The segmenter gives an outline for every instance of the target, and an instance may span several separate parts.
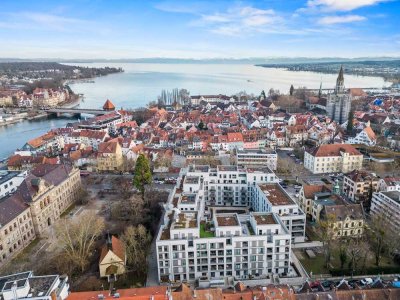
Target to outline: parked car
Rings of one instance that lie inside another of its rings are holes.
[[[365,278],[363,279],[359,282],[363,285],[367,285],[367,284],[369,285],[373,283],[373,279],[371,278]]]
[[[354,280],[349,280],[348,283],[351,287],[355,288],[360,282],[359,280],[353,279]]]
[[[327,281],[324,281],[321,283],[324,288],[330,288],[333,284],[334,286],[334,282],[329,280],[325,280]]]
[[[315,288],[319,286],[320,284],[320,282],[318,281],[313,281],[315,282],[311,282],[310,285],[311,288]]]

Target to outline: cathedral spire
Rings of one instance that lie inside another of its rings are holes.
[[[343,66],[342,64],[341,66],[338,77],[338,81],[344,81]]]
[[[345,92],[344,91],[344,74],[343,65],[341,65],[341,66],[337,80],[336,85],[336,86],[335,90],[336,94]]]

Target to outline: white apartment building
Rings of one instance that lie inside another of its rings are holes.
[[[227,277],[234,277],[238,279],[265,278],[272,274],[288,274],[290,263],[291,239],[290,234],[276,215],[272,213],[251,213],[247,215],[229,214],[214,214],[212,224],[201,220],[200,214],[192,213],[181,213],[177,211],[171,211],[168,222],[162,226],[157,238],[157,248],[158,274],[160,282],[177,281],[193,281],[198,278],[207,279],[211,281],[223,279]]]
[[[306,215],[286,192],[278,183],[266,183],[262,184],[254,184],[252,188],[251,203],[252,210],[259,212],[272,212],[278,215],[282,222],[288,230],[292,237],[292,241],[296,243],[299,242],[304,242],[305,238],[305,231]]]
[[[28,272],[18,273],[0,277],[0,298],[6,300],[28,299],[37,300],[52,300],[50,299],[65,300],[69,296],[69,286],[68,277],[64,275],[63,276],[55,275],[38,276],[34,275],[32,271],[26,271]]]
[[[377,141],[376,135],[375,134],[371,127],[368,126],[359,132],[354,136],[349,138],[347,141],[347,143],[352,144],[363,144],[369,146],[375,146]]]
[[[380,215],[386,216],[392,227],[394,232],[397,232],[400,225],[400,191],[387,191],[385,192],[377,192],[373,193],[370,213],[372,216],[382,214]]]
[[[90,130],[79,130],[71,132],[67,135],[64,136],[64,143],[67,144],[82,144],[88,147],[92,147],[95,150],[99,149],[98,148],[100,143],[104,142],[109,136],[107,132],[102,131]]]
[[[271,183],[279,181],[278,177],[267,167],[254,169],[237,166],[217,166],[217,168],[211,168],[208,166],[192,166],[187,169],[186,177],[199,177],[199,181],[194,184],[185,181],[183,187],[184,191],[196,191],[200,189],[203,191],[205,203],[212,206],[250,206],[250,193],[252,184],[259,183]]]
[[[344,175],[343,186],[343,193],[351,200],[356,203],[364,203],[364,207],[367,203],[371,192],[376,192],[378,189],[378,185],[379,179],[378,177],[364,171],[355,170],[351,172]]]
[[[182,171],[175,188],[171,194],[165,207],[166,213],[156,241],[159,276],[160,282],[175,281],[193,281],[200,278],[212,281],[220,281],[228,277],[240,279],[265,278],[270,274],[287,275],[290,271],[290,250],[292,241],[304,241],[305,215],[281,188],[278,183],[278,179],[272,171],[267,168],[255,170],[236,166],[220,166],[216,168],[192,165]],[[263,191],[261,195],[258,191],[262,185],[271,185],[270,200]],[[283,203],[278,203],[275,198],[276,194]],[[248,212],[249,207],[257,212]]]
[[[14,171],[0,170],[0,199],[10,194],[14,193],[27,175],[27,173],[25,170],[24,172]]]
[[[251,166],[266,166],[272,170],[276,170],[277,166],[277,155],[276,151],[272,150],[268,151],[263,149],[261,150],[256,150],[236,151],[236,164],[242,166],[250,167]]]
[[[305,151],[304,158],[304,167],[311,171],[314,174],[338,172],[346,173],[351,171],[360,169],[362,168],[363,156],[360,152],[351,145],[347,144],[323,144],[312,150]]]
[[[400,191],[400,177],[386,177],[381,179],[380,179],[378,183],[378,190],[381,191]]]

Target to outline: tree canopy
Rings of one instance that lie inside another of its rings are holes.
[[[140,154],[136,162],[134,172],[133,185],[142,193],[142,197],[144,194],[144,189],[146,184],[150,184],[152,180],[152,178],[149,161],[144,154]]]

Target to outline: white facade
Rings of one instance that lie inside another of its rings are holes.
[[[42,276],[36,276],[30,271],[26,272],[20,273],[0,277],[1,286],[0,297],[5,300],[29,299],[36,300],[51,300],[55,299],[60,300],[66,300],[69,294],[69,285],[67,276],[52,275]]]
[[[253,213],[249,215],[225,214],[218,214],[214,216],[214,235],[209,237],[202,236],[200,226],[192,229],[185,229],[188,235],[173,236],[174,229],[171,229],[171,239],[165,240],[161,238],[162,230],[167,230],[168,224],[162,228],[157,239],[157,250],[159,281],[193,281],[198,278],[221,279],[228,277],[234,277],[238,279],[264,278],[272,274],[288,274],[290,263],[291,240],[290,235],[279,219],[275,214],[257,214]],[[272,220],[271,224],[263,224],[262,218]],[[226,226],[223,220],[228,220],[233,222],[232,226]],[[171,228],[178,223],[173,222]]]
[[[206,166],[189,166],[189,169],[183,169],[165,207],[166,213],[156,241],[159,276],[160,282],[173,281],[193,281],[200,278],[211,280],[220,280],[230,276],[239,279],[265,278],[272,274],[284,275],[289,274],[291,242],[304,241],[305,215],[288,195],[282,191],[278,183],[278,179],[272,171],[267,168],[255,170],[234,166],[220,166],[213,168]],[[256,191],[263,185],[270,185],[280,189],[285,201],[280,207],[276,206],[273,199],[263,198]],[[250,207],[256,212],[248,213]],[[243,210],[243,215],[237,212]],[[263,200],[268,207],[262,204]]]
[[[375,146],[377,141],[376,137],[373,136],[375,135],[368,134],[368,131],[372,131],[372,129],[370,128],[365,128],[354,136],[355,137],[350,137],[347,142],[347,143],[352,144],[363,144],[369,146]]]
[[[278,215],[280,219],[292,236],[292,241],[296,243],[299,242],[304,242],[305,238],[305,231],[306,215],[279,184],[275,183],[270,184],[258,184],[253,186],[251,198],[252,202],[251,206],[255,212],[272,212]]]
[[[390,223],[393,230],[397,232],[400,225],[400,191],[391,191],[387,192],[377,192],[373,193],[371,205],[371,209],[370,213],[372,216],[381,215],[387,219]]]
[[[378,190],[381,191],[399,191],[400,193],[400,177],[386,177],[388,178],[383,178],[379,180],[378,185]]]
[[[317,153],[305,151],[304,158],[304,167],[309,170],[314,174],[328,173],[337,172],[347,173],[351,171],[360,169],[362,168],[363,156],[361,153],[350,153],[344,149],[339,148],[343,144],[335,144],[331,145],[322,145],[318,147],[324,147],[326,146],[331,147],[333,146],[338,148],[333,151],[324,153],[325,151],[321,151],[321,155],[318,150]]]
[[[247,206],[251,205],[249,200],[251,187],[252,183],[271,183],[279,181],[278,177],[268,168],[258,169],[255,170],[238,166],[219,166],[216,168],[211,168],[207,166],[189,166],[186,176],[198,176],[200,180],[197,188],[202,190],[204,194],[204,200],[207,205],[230,206]]]
[[[0,170],[0,199],[6,196],[15,192],[20,184],[21,184],[27,175],[27,173],[25,170],[24,172],[14,171]]]
[[[270,151],[268,152],[264,150],[251,151],[247,150],[249,151],[237,151],[236,154],[236,163],[237,165],[248,166],[266,166],[272,170],[276,170],[277,166],[277,153],[274,151]]]

